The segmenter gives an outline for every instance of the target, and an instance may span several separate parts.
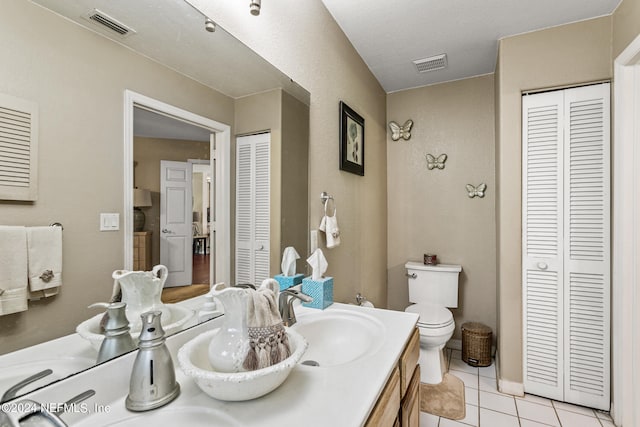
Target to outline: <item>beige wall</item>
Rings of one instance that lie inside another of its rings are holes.
[[[235,103],[235,128],[238,135],[249,134],[267,131],[271,131],[270,162],[271,214],[270,269],[272,276],[281,272],[281,255],[285,247],[293,245],[300,254],[305,254],[307,250],[308,211],[307,206],[308,185],[309,107],[284,91],[279,89],[237,99]],[[297,272],[304,272],[306,264],[303,257],[297,262]],[[232,168],[233,179],[235,183],[235,159]],[[234,147],[232,158],[236,159]]]
[[[386,307],[386,254],[387,250],[386,177],[386,95],[367,67],[326,9],[320,0],[305,1],[303,7],[292,7],[290,0],[270,0],[263,7],[259,17],[250,16],[244,2],[211,2],[204,0],[195,0],[194,4],[203,9],[208,16],[215,16],[218,23],[310,92],[311,96],[309,146],[309,191],[308,201],[310,228],[317,228],[321,218],[320,192],[326,191],[334,196],[337,204],[342,244],[337,248],[324,250],[329,264],[327,274],[335,278],[334,296],[336,301],[353,301],[357,292],[361,292],[378,306]],[[339,170],[338,120],[340,99],[365,118],[366,152],[364,178]]]
[[[33,203],[0,202],[0,222],[5,225],[42,225],[57,221],[63,224],[63,286],[59,295],[42,302],[32,303],[28,311],[1,317],[0,322],[0,354],[73,332],[77,324],[97,311],[85,308],[91,303],[108,299],[112,285],[111,273],[123,265],[124,235],[122,229],[117,232],[99,232],[99,212],[114,212],[123,214],[123,122],[124,90],[128,89],[230,125],[233,120],[233,100],[153,62],[26,1],[20,0],[3,0],[0,16],[0,51],[3,55],[0,70],[0,92],[34,101],[38,104],[40,118],[39,141],[39,199]]]
[[[143,209],[146,217],[144,231],[152,231],[152,265],[160,264],[160,191],[161,171],[160,164],[161,160],[165,160],[185,162],[190,159],[199,159],[208,160],[210,156],[210,142],[187,141],[168,139],[137,137],[134,140],[134,161],[138,163],[135,169],[135,180],[134,185],[140,188],[151,190],[152,208]],[[201,198],[201,182],[200,184],[200,200]]]
[[[612,58],[615,59],[640,33],[640,0],[623,0],[613,14],[613,39]]]
[[[496,185],[497,248],[498,308],[499,374],[502,381],[522,383],[522,349],[521,210],[521,93],[524,91],[575,85],[612,78],[611,42],[611,16],[595,19],[503,39],[499,44],[499,53],[496,77],[497,104]]]
[[[459,308],[453,310],[457,327],[455,337],[460,338],[460,325],[466,321],[479,321],[496,330],[495,236],[494,133],[494,83],[493,74],[388,94],[387,117],[401,124],[411,118],[414,122],[410,141],[387,139],[388,237],[388,274],[389,290],[388,303],[390,308],[402,310],[409,304],[405,264],[408,260],[421,261],[424,253],[436,253],[440,262],[463,265],[459,283]],[[446,152],[448,157],[443,170],[427,170],[426,152],[436,156]],[[486,183],[488,187],[484,198],[468,198],[465,187],[469,183],[475,185]]]

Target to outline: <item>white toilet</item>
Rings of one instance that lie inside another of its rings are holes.
[[[412,304],[406,308],[405,312],[415,313],[419,314],[418,327],[420,335],[420,352],[421,382],[429,384],[437,384],[441,382],[446,371],[446,361],[443,355],[443,348],[452,335],[455,329],[455,324],[452,313],[447,307],[456,308],[458,304],[458,279],[462,266],[447,264],[427,265],[417,262],[409,262],[404,265],[407,270],[409,299]]]

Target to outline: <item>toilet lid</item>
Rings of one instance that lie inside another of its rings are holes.
[[[414,304],[408,307],[405,311],[411,313],[415,313],[419,315],[418,326],[428,328],[437,328],[447,326],[454,322],[453,316],[450,310],[445,307],[435,304],[429,304],[423,303],[421,304]]]

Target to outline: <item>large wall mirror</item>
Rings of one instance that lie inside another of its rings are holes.
[[[191,201],[188,205],[189,242],[187,263],[208,255],[203,279],[192,271],[191,283],[235,282],[241,274],[235,259],[236,137],[267,132],[271,134],[269,275],[278,274],[282,249],[293,245],[301,254],[307,250],[308,204],[307,188],[309,93],[215,24],[205,25],[207,17],[183,0],[79,0],[67,3],[56,0],[5,0],[0,18],[0,51],[4,59],[0,72],[0,92],[36,103],[39,114],[38,199],[34,202],[0,201],[0,225],[40,226],[57,222],[63,225],[63,283],[57,296],[30,301],[26,311],[0,316],[0,395],[17,382],[51,367],[53,373],[18,391],[18,395],[93,366],[98,351],[90,345],[70,355],[65,347],[42,347],[75,334],[76,326],[102,311],[88,305],[110,299],[113,286],[112,272],[121,269],[146,269],[163,261],[161,216],[160,159],[188,165],[191,172]],[[149,260],[139,260],[134,253],[136,209],[144,211],[146,221],[140,232],[149,236]],[[105,213],[118,215],[117,230],[100,231],[100,216]]]

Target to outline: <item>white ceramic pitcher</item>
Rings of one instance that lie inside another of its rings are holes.
[[[126,302],[126,316],[129,322],[132,331],[139,331],[142,325],[141,314],[150,311],[161,311],[162,315],[161,319],[163,324],[171,324],[171,313],[166,305],[161,302],[161,298],[162,290],[168,274],[168,269],[163,265],[157,265],[150,271],[139,271],[117,270],[113,272],[112,276],[115,282],[119,284],[122,294],[122,302]]]

